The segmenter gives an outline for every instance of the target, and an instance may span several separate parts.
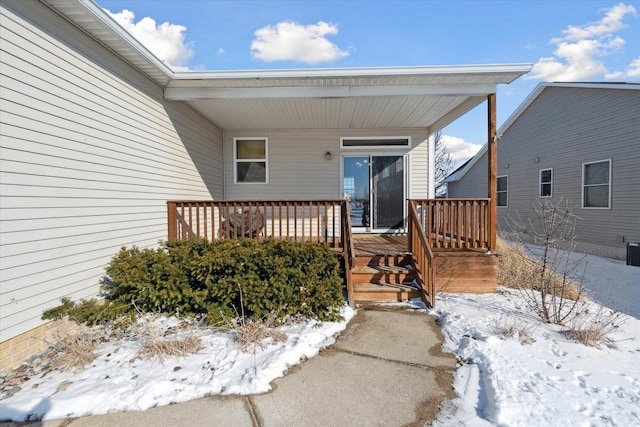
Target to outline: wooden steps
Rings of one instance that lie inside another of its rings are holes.
[[[390,301],[405,301],[412,298],[420,297],[420,292],[414,281],[415,273],[410,264],[410,255],[396,253],[391,255],[357,255],[354,261],[354,266],[351,271],[355,302]]]
[[[351,279],[355,303],[364,303],[378,301],[404,301],[421,296],[421,291],[415,283],[416,271],[413,267],[413,259],[411,254],[406,252],[407,245],[406,236],[377,236],[373,235],[361,236],[354,236],[355,255],[351,271]],[[497,271],[497,258],[480,250],[450,249],[434,249],[435,263],[435,283],[437,292],[468,293],[488,293],[496,291]]]
[[[381,283],[377,284],[371,283],[354,283],[354,296],[356,303],[380,301],[406,301],[413,298],[420,298],[420,292],[417,287],[409,285],[401,284]]]

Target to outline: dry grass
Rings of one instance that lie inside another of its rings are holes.
[[[286,334],[277,330],[272,327],[276,317],[276,313],[271,313],[266,320],[258,321],[250,320],[239,322],[239,326],[235,327],[235,341],[240,345],[241,351],[245,352],[258,350],[258,348],[262,349],[267,345],[267,341],[272,343],[285,342],[287,338]]]
[[[203,348],[200,338],[193,335],[189,335],[183,338],[177,338],[169,339],[161,337],[155,334],[148,334],[144,339],[144,345],[139,354],[144,358],[158,358],[162,364],[166,357],[185,357],[190,354],[194,354]]]
[[[501,255],[498,258],[498,269],[497,280],[498,284],[509,288],[518,289],[526,288],[540,291],[542,267],[529,256],[521,245],[514,245],[506,243],[504,240],[498,238],[496,252]],[[575,301],[579,299],[582,294],[578,285],[573,282],[563,281],[563,277],[555,273],[551,273],[544,279],[548,282],[547,289],[555,290],[557,294],[555,296]]]
[[[203,348],[200,338],[192,334],[180,338],[177,332],[169,337],[164,336],[156,330],[147,318],[142,317],[139,322],[131,325],[131,327],[137,337],[143,341],[143,345],[138,354],[140,357],[148,359],[157,358],[162,364],[169,357],[185,357],[190,354],[194,354]]]
[[[95,352],[97,345],[96,339],[89,334],[79,334],[69,336],[59,337],[59,341],[54,347],[58,348],[60,351],[55,357],[52,363],[53,367],[58,368],[65,371],[77,368],[81,368],[94,361],[97,356]]]
[[[613,349],[617,347],[615,342],[609,335],[617,329],[624,321],[622,313],[599,306],[594,312],[590,312],[588,308],[578,311],[572,320],[569,322],[564,331],[567,336],[588,346],[599,348],[604,345],[609,348]]]
[[[522,345],[526,345],[534,343],[535,339],[532,332],[533,332],[534,326],[525,324],[517,319],[512,319],[511,321],[504,323],[496,323],[492,328],[494,334],[509,338],[512,337],[517,337],[519,341]]]

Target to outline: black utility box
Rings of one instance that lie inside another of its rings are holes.
[[[640,266],[640,242],[627,242],[627,255],[626,264],[634,266]]]

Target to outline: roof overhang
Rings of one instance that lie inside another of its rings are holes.
[[[531,64],[500,64],[496,65],[472,65],[412,67],[227,71],[193,71],[176,73],[165,89],[165,99],[186,102],[224,129],[254,129],[277,130],[300,129],[377,129],[422,128],[434,133],[486,100],[488,95],[495,93],[498,84],[508,84],[531,69]]]
[[[496,93],[497,84],[508,84],[529,71],[533,64],[466,65],[414,67],[350,68],[220,71],[191,71],[177,72],[156,57],[117,23],[93,0],[40,0],[66,19],[163,87],[165,99],[187,103],[222,129],[263,130],[326,129],[382,129],[423,128],[432,133],[444,127],[486,100],[488,95]]]
[[[174,75],[170,66],[160,60],[122,27],[93,0],[39,0],[103,45],[162,86],[166,85]]]

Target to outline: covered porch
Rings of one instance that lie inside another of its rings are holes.
[[[490,292],[495,290],[495,260],[490,252],[492,237],[495,230],[490,223],[490,199],[412,199],[407,201],[408,219],[406,229],[390,234],[353,234],[350,220],[348,200],[344,199],[325,199],[321,200],[246,200],[168,201],[168,239],[208,238],[212,240],[245,237],[259,240],[269,238],[321,242],[331,248],[342,261],[345,289],[350,305],[372,301],[399,300],[420,297],[429,305],[435,305],[435,294],[440,290],[459,292]]]
[[[496,85],[510,83],[531,69],[529,64],[298,70],[269,70],[234,72],[216,71],[177,73],[163,92],[167,100],[184,102],[221,128],[220,185],[211,187],[218,200],[177,200],[168,202],[168,238],[205,237],[211,239],[240,237],[320,241],[334,250],[342,260],[346,292],[350,303],[384,300],[403,300],[417,295],[433,307],[437,290],[488,292],[495,290],[496,193],[497,149],[496,126]],[[435,133],[484,102],[487,108],[488,179],[486,199],[434,199]]]

